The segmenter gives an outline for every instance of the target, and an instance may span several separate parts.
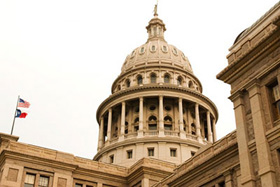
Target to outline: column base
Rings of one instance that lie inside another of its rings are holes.
[[[119,141],[123,141],[124,139],[124,135],[121,135],[118,140]]]
[[[137,134],[137,138],[141,138],[145,135],[143,135],[143,131],[138,130]]]
[[[164,131],[162,130],[160,130],[158,136],[159,137],[165,137]]]
[[[186,139],[186,133],[183,131],[181,131],[180,134],[180,138],[182,139]]]

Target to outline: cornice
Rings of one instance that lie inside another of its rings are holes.
[[[261,47],[264,43],[266,41],[274,34],[272,33],[280,32],[279,26],[278,28],[272,31],[271,30],[269,36],[264,37],[254,46],[252,46],[237,59],[232,62],[223,70],[216,76],[216,78],[230,84],[231,83],[233,78],[237,76],[237,73],[234,72],[239,72],[243,70],[250,64],[253,62],[265,52],[274,45],[278,46],[279,44],[280,36],[276,35],[274,39],[264,46]],[[257,51],[257,48],[259,48],[259,51]]]
[[[200,93],[187,88],[180,87],[170,84],[166,84],[162,85],[150,85],[136,86],[117,92],[111,95],[100,104],[97,110],[96,117],[97,121],[99,121],[100,113],[102,108],[110,104],[112,101],[127,95],[132,95],[136,93],[139,93],[143,91],[149,91],[149,90],[153,91],[157,90],[166,91],[174,91],[174,97],[177,97],[175,93],[178,92],[184,93],[185,94],[194,96],[204,101],[209,104],[210,108],[211,106],[213,110],[214,113],[215,111],[216,122],[218,119],[218,111],[216,105],[207,97]],[[143,97],[145,97],[144,94]]]
[[[40,165],[45,166],[52,168],[62,169],[68,171],[74,171],[78,166],[78,165],[60,161],[55,160],[42,157],[38,156],[34,156],[32,155],[19,152],[11,150],[5,149],[4,149],[1,154],[4,157],[1,157],[5,160],[9,159],[21,161],[26,162],[30,164]]]

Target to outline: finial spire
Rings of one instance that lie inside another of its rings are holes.
[[[157,1],[157,3],[154,8],[154,16],[158,16],[157,9],[158,4],[158,0]]]

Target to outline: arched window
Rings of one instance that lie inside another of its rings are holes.
[[[157,130],[157,118],[156,117],[152,115],[153,116],[150,116],[148,120],[150,121],[148,121],[149,129],[150,130]]]
[[[187,125],[185,120],[183,119],[184,130],[186,133],[187,127]]]
[[[139,123],[139,117],[137,117],[136,119],[135,117],[134,123]]]
[[[137,84],[139,85],[143,84],[143,79],[141,75],[138,75],[137,78]]]
[[[180,75],[177,79],[177,85],[180,86],[182,85],[182,77]]]
[[[164,77],[164,83],[170,83],[170,78],[169,74],[165,74]]]
[[[134,124],[134,132],[137,132],[139,129],[139,117],[137,117],[136,119],[135,117]]]
[[[192,123],[191,126],[191,132],[192,130],[191,134],[193,135],[196,135],[196,127],[194,123]]]
[[[129,88],[130,86],[130,80],[128,78],[126,81],[126,87]]]
[[[125,134],[128,134],[128,123],[129,122],[125,121]]]
[[[191,81],[189,81],[189,86],[188,84],[189,88],[194,88],[193,82]]]
[[[167,130],[172,130],[172,118],[169,116],[165,116],[164,119],[164,129]]]
[[[156,75],[155,73],[151,73],[150,78],[150,82],[152,83],[156,83],[156,78],[157,80]]]

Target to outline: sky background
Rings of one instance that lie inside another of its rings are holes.
[[[28,116],[24,119],[17,119],[13,134],[20,137],[19,141],[30,144],[71,153],[77,156],[92,159],[96,153],[98,136],[98,124],[96,120],[96,111],[99,105],[104,100],[111,94],[111,86],[113,82],[121,72],[121,67],[127,55],[147,41],[147,33],[145,28],[153,15],[153,11],[156,0],[62,0],[50,0],[46,1],[34,0],[0,0],[0,132],[10,134],[18,95],[31,103]],[[159,0],[158,11],[159,16],[166,25],[165,40],[184,52],[189,59],[195,75],[199,78],[203,86],[203,93],[215,103],[219,112],[219,118],[216,127],[219,139],[235,129],[235,122],[232,102],[228,98],[230,94],[230,86],[216,79],[216,75],[227,66],[226,56],[237,35],[251,25],[270,9],[279,0]]]

